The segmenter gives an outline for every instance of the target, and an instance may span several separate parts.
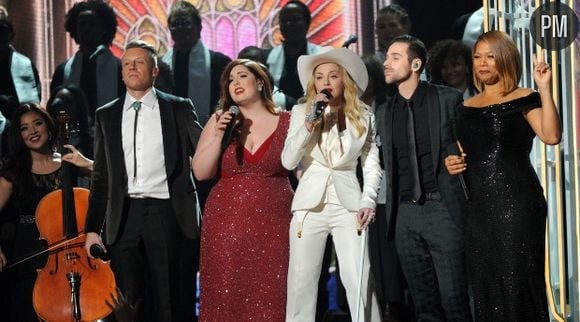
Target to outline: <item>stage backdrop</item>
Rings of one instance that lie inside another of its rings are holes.
[[[280,43],[282,39],[278,26],[278,10],[288,1],[272,0],[189,0],[200,10],[203,25],[201,38],[205,45],[214,50],[220,51],[232,58],[236,57],[238,52],[245,47],[251,45],[267,48],[274,46]],[[167,27],[167,19],[173,0],[111,0],[110,3],[117,13],[119,26],[113,45],[113,50],[116,55],[121,56],[123,46],[129,41],[136,38],[142,39],[156,45],[161,55],[172,46],[171,36]],[[311,42],[323,45],[340,46],[350,34],[359,34],[360,28],[356,22],[361,20],[359,14],[359,1],[327,0],[305,1],[312,13],[312,22],[308,36]],[[357,49],[355,44],[352,49]]]

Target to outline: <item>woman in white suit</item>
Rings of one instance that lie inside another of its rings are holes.
[[[377,146],[375,142],[375,126],[374,117],[369,107],[357,98],[366,89],[368,78],[364,63],[357,54],[345,48],[331,49],[325,48],[321,54],[300,56],[297,64],[300,80],[306,91],[306,103],[293,106],[290,125],[282,154],[282,165],[290,171],[301,165],[302,173],[292,204],[293,217],[290,229],[290,260],[289,265],[286,321],[296,321],[303,322],[314,321],[317,289],[325,244],[328,234],[332,234],[340,268],[341,279],[345,287],[353,321],[379,321],[380,317],[376,299],[369,282],[369,266],[368,255],[364,262],[361,313],[359,320],[355,316],[359,271],[361,233],[374,219],[376,198],[381,175]],[[357,161],[360,157],[363,173],[362,192],[356,174]]]

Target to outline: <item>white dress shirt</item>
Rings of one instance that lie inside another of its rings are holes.
[[[153,88],[139,100],[142,104],[138,112],[137,129],[134,137],[135,110],[130,106],[137,100],[127,93],[123,106],[122,127],[122,139],[125,163],[128,180],[128,193],[131,198],[146,198],[169,199],[169,192],[167,180],[160,113],[158,101]],[[134,153],[136,153],[137,169],[134,177]]]

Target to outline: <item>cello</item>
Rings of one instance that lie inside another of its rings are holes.
[[[36,209],[36,221],[41,239],[45,239],[50,246],[47,263],[38,273],[33,292],[33,306],[40,319],[50,322],[83,321],[92,321],[103,318],[111,313],[112,309],[106,302],[115,292],[115,279],[109,263],[99,259],[91,259],[85,251],[84,246],[86,237],[83,231],[88,205],[89,190],[83,188],[73,187],[71,165],[66,162],[61,163],[61,176],[62,188],[46,195],[39,203]],[[68,115],[62,111],[58,115],[60,147],[68,142]],[[60,221],[55,214],[63,214]]]

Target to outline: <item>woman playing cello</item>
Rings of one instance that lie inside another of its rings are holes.
[[[3,234],[12,231],[9,235],[13,235],[13,246],[9,256],[14,258],[42,248],[35,218],[35,210],[40,200],[48,193],[60,188],[61,184],[59,173],[61,166],[60,160],[54,158],[52,149],[56,135],[54,123],[45,110],[34,104],[23,104],[16,110],[13,117],[9,134],[10,146],[10,152],[4,162],[0,171],[0,210],[5,210],[4,215],[9,214],[14,217],[15,229],[3,228]],[[9,290],[11,311],[9,315],[8,321],[38,321],[32,302],[32,292],[36,277],[36,269],[41,268],[47,257],[38,257],[20,265],[16,266],[10,279],[11,283]],[[90,171],[92,167],[92,161],[85,158],[72,146],[65,145],[72,153],[66,154],[62,159],[75,165],[84,170]],[[6,264],[6,257],[0,248],[0,271]],[[61,217],[55,213],[55,220]]]

